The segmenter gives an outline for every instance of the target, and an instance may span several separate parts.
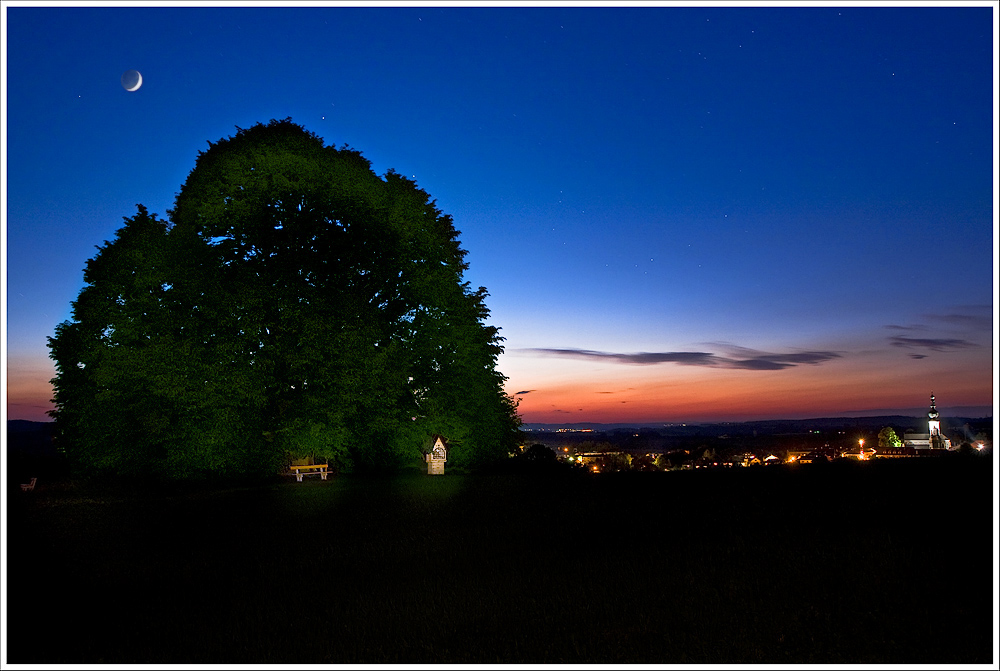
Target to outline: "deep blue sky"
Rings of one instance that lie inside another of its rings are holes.
[[[528,421],[745,418],[921,406],[933,390],[942,406],[995,404],[995,221],[995,7],[707,7],[106,8],[6,7],[8,360],[10,417],[40,418],[51,373],[45,342],[82,286],[82,265],[140,203],[163,216],[201,149],[241,127],[288,116],[332,145],[348,144],[366,154],[378,173],[391,168],[415,178],[455,220],[471,266],[466,278],[491,290],[492,320],[509,340],[501,365]],[[143,87],[131,94],[118,83],[123,70],[141,70]]]

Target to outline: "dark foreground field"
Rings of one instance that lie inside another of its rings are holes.
[[[850,464],[573,477],[550,475],[342,477],[334,481],[135,492],[40,486],[34,493],[8,492],[8,663],[769,663],[993,663],[992,460],[973,457]]]

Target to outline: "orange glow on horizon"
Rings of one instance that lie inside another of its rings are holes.
[[[894,366],[891,361],[880,366],[867,362],[840,362],[819,366],[803,366],[777,371],[731,370],[675,366],[605,366],[575,380],[562,373],[546,385],[543,379],[525,377],[508,385],[508,389],[532,389],[521,396],[518,411],[525,423],[705,421],[751,421],[756,419],[803,418],[921,406],[925,397],[914,390],[947,388],[948,406],[990,406],[992,402],[992,376],[945,368]]]
[[[7,405],[8,419],[21,419],[33,421],[51,421],[48,411],[55,408],[52,402],[53,390],[50,380],[56,375],[52,360],[9,355],[7,370]]]

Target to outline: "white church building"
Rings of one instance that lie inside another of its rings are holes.
[[[918,453],[931,450],[952,450],[951,441],[941,433],[939,415],[935,405],[935,397],[932,392],[930,408],[928,414],[928,433],[904,433],[903,440],[904,446],[914,448]]]

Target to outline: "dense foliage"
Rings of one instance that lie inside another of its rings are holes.
[[[885,427],[878,433],[878,446],[883,448],[888,447],[899,448],[904,444],[892,427]]]
[[[49,347],[56,366],[54,415],[63,449],[81,465],[124,475],[157,471],[181,478],[204,473],[271,474],[290,458],[320,457],[342,469],[391,467],[418,460],[436,432],[449,438],[449,465],[473,465],[506,456],[514,442],[519,422],[512,399],[503,393],[504,377],[494,368],[503,342],[496,328],[487,325],[486,289],[472,290],[462,275],[467,266],[453,223],[415,183],[391,171],[380,178],[357,150],[325,146],[320,138],[286,119],[243,129],[200,153],[165,222],[141,207],[85,267],[85,285],[73,306],[72,319],[59,325]]]

